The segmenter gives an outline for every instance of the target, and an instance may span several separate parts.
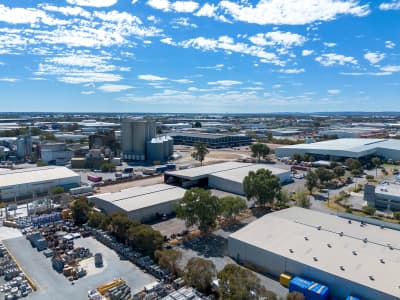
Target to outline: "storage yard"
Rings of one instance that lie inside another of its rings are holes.
[[[392,300],[400,297],[398,270],[399,270],[400,233],[395,230],[355,221],[296,207],[269,214],[251,223],[242,229],[230,235],[228,243],[229,253],[231,257],[241,262],[250,264],[274,276],[278,277],[283,273],[299,276],[307,281],[315,280],[329,288],[330,296],[345,299],[350,295],[366,299]],[[280,228],[280,230],[265,232],[265,228]],[[314,281],[303,289],[315,288]],[[314,299],[326,299],[323,294]]]

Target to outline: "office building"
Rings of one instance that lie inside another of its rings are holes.
[[[208,148],[216,149],[219,148],[227,148],[243,146],[250,145],[252,141],[252,137],[242,134],[214,134],[208,133],[186,132],[170,133],[174,140],[174,144],[179,145],[186,145],[193,146],[196,142],[200,142],[206,144]]]

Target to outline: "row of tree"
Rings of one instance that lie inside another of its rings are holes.
[[[127,215],[121,212],[115,212],[108,216],[103,213],[93,210],[85,198],[81,198],[74,202],[71,208],[74,221],[77,225],[81,225],[87,223],[92,227],[104,230],[114,235],[118,241],[131,246],[136,249],[145,254],[153,257],[156,250],[161,249],[162,245],[164,241],[164,237],[150,226],[142,224],[137,221],[129,219]]]
[[[184,219],[187,227],[195,225],[198,227],[201,232],[207,234],[217,227],[217,221],[219,217],[223,217],[230,222],[234,221],[235,216],[243,210],[247,208],[246,201],[239,197],[228,196],[220,198],[211,194],[211,191],[195,187],[187,191],[181,201],[174,207],[178,218]]]

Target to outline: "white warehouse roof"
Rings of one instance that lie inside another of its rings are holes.
[[[39,182],[58,180],[66,178],[76,177],[80,178],[78,174],[71,170],[65,167],[53,166],[48,166],[46,167],[29,168],[25,169],[11,170],[0,172],[0,189],[3,188],[18,185],[29,184],[33,184]]]
[[[225,163],[221,163],[199,167],[186,169],[177,171],[167,172],[165,174],[190,180],[194,180],[202,178],[207,177],[211,175],[222,177],[236,181],[242,181],[245,176],[247,176],[249,171],[255,171],[262,168],[271,170],[273,174],[278,175],[289,171],[275,167],[271,167],[271,165],[263,164],[242,163],[238,162],[227,162]]]
[[[338,139],[306,144],[300,144],[280,147],[276,148],[276,154],[278,157],[289,156],[295,153],[303,154],[304,153],[327,155],[354,157],[360,157],[370,155],[379,155],[386,156],[388,155],[387,151],[392,151],[399,152],[394,155],[399,157],[400,153],[400,141],[391,139],[375,139],[353,138],[344,138],[342,139]]]
[[[163,184],[156,184],[156,185],[136,187],[122,190],[118,192],[100,194],[88,197],[89,201],[94,200],[100,200],[111,204],[127,212],[138,210],[148,207],[177,200],[183,198],[186,190],[182,188]]]
[[[356,221],[349,221],[343,218],[297,207],[295,207],[269,214],[251,223],[242,229],[230,235],[229,239],[235,240],[247,245],[273,253],[280,257],[285,257],[293,261],[349,281],[375,290],[393,296],[393,299],[399,299],[400,295],[400,232],[398,231],[367,224],[363,225]],[[265,262],[265,267],[268,268],[268,262]]]

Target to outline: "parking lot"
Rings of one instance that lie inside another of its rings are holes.
[[[93,289],[100,285],[108,282],[114,279],[120,278],[124,279],[131,288],[133,293],[143,289],[144,286],[155,281],[154,277],[144,272],[130,262],[121,259],[115,252],[94,239],[92,237],[75,239],[75,245],[82,247],[86,247],[90,249],[93,254],[99,252],[103,254],[104,267],[100,269],[93,268],[88,270],[88,275],[71,284],[63,275],[56,272],[51,265],[51,259],[46,257],[31,246],[30,242],[23,237],[16,237],[18,238],[7,239],[3,241],[5,245],[16,259],[26,273],[37,285],[38,291],[29,295],[27,299],[52,299],[56,300],[73,299],[86,299],[88,290]],[[90,265],[90,260],[84,263]]]

